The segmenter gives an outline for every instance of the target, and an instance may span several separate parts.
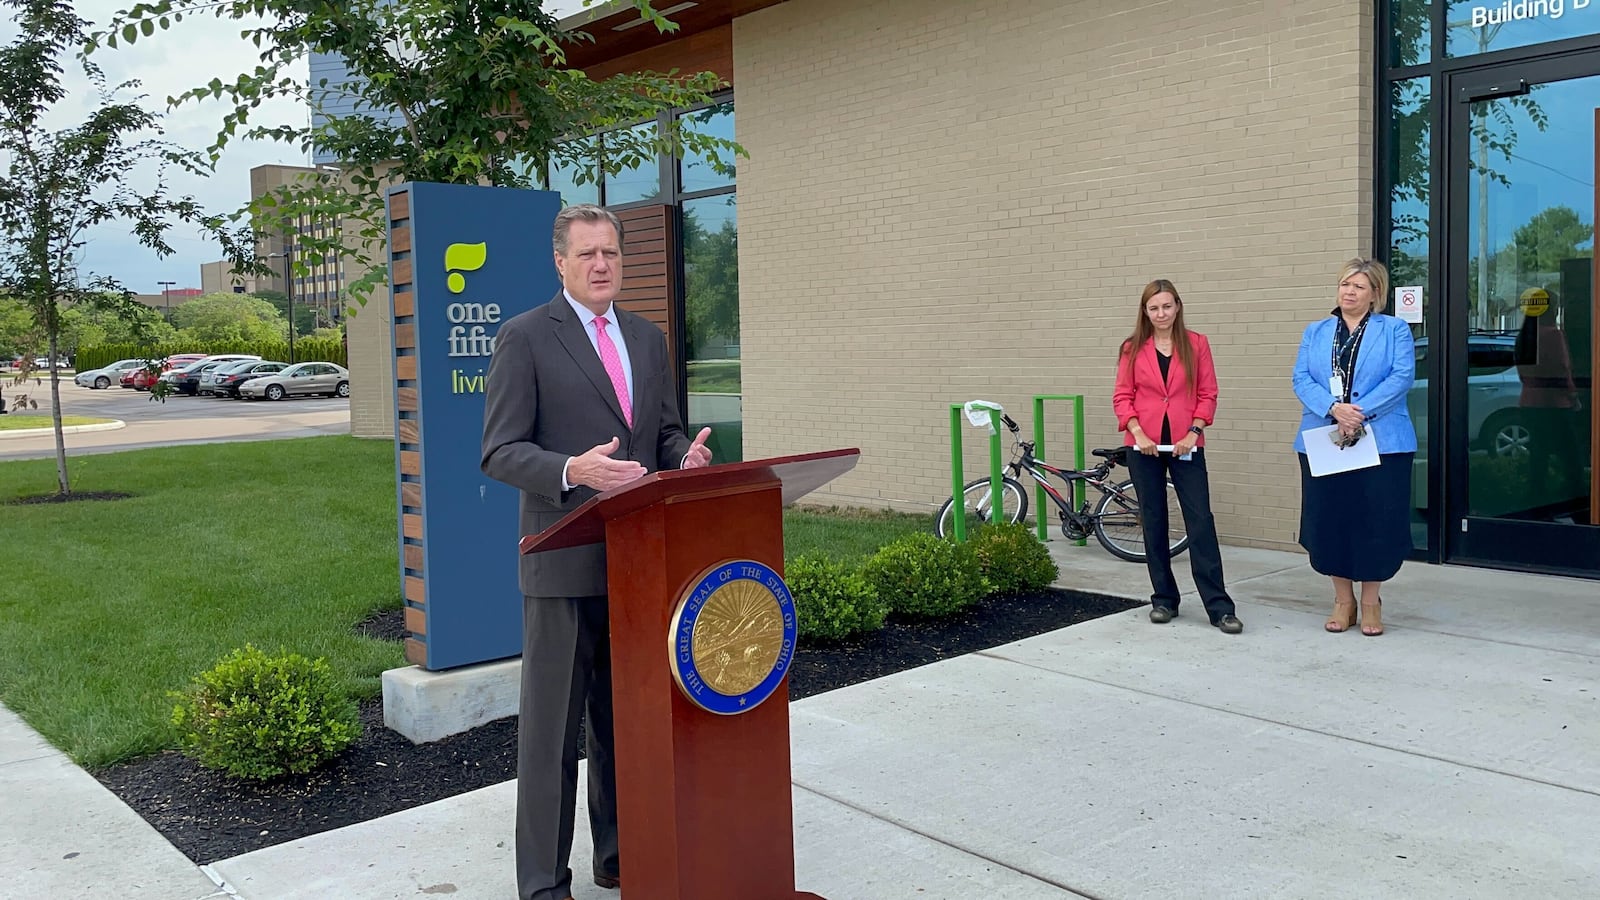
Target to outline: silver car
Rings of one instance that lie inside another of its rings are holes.
[[[98,369],[77,373],[73,381],[78,385],[98,390],[109,388],[112,384],[118,384],[123,373],[128,370],[144,366],[147,361],[140,359],[124,359]]]
[[[307,362],[292,365],[279,372],[252,379],[239,385],[239,395],[245,399],[261,399],[280,400],[290,396],[321,395],[343,397],[349,397],[349,374],[346,368],[327,362]]]

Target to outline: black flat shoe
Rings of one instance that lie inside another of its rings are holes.
[[[1225,634],[1238,634],[1242,632],[1243,628],[1242,622],[1235,615],[1227,615],[1212,623]]]
[[[1152,623],[1159,624],[1164,624],[1170,622],[1177,614],[1175,610],[1169,608],[1157,606],[1153,606],[1149,614],[1149,618]]]

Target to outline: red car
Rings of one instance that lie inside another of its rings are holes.
[[[191,353],[171,355],[162,361],[159,372],[153,376],[146,368],[139,368],[132,370],[132,376],[131,387],[137,390],[149,390],[160,374],[176,367],[180,367],[203,358],[207,354]]]

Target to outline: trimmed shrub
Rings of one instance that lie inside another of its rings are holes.
[[[982,571],[992,593],[1005,595],[1037,592],[1049,586],[1060,574],[1046,547],[1025,523],[1000,523],[979,528],[970,540]]]
[[[950,614],[969,606],[987,593],[987,585],[981,573],[976,555],[970,543],[958,543],[941,539],[930,533],[913,533],[894,540],[868,559],[863,568],[863,575],[893,612],[912,617],[936,617]]]
[[[335,756],[358,738],[361,729],[355,704],[342,692],[326,660],[281,652],[273,657],[249,645],[222,659],[216,666],[198,676],[173,710],[172,721],[180,730],[180,745],[201,764],[239,778],[263,780],[286,774],[303,774]]]
[[[260,356],[265,360],[288,361],[288,346],[286,341],[259,342],[227,341],[196,344],[180,343],[145,346],[134,344],[111,344],[79,348],[73,359],[76,371],[87,371],[99,368],[124,358],[160,358],[179,353],[234,354],[251,354]],[[295,347],[296,362],[329,362],[348,367],[345,345],[342,339],[297,337]]]
[[[859,572],[844,564],[818,555],[803,554],[785,564],[785,580],[793,596],[799,633],[802,637],[819,641],[837,641],[858,633],[876,630],[883,626],[888,608],[871,584]]]

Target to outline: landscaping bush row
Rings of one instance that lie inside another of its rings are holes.
[[[1041,591],[1055,580],[1059,572],[1045,547],[1026,526],[1019,523],[980,527],[966,544],[948,541],[926,533],[913,533],[887,544],[856,567],[815,555],[802,555],[787,563],[786,580],[794,599],[800,636],[813,641],[835,641],[881,628],[890,613],[910,619],[928,619],[954,614],[987,596]]]
[[[786,563],[786,580],[793,596],[800,636],[816,642],[834,641],[882,628],[890,613],[914,620],[951,615],[990,595],[1040,591],[1054,581],[1059,573],[1047,550],[1024,524],[1002,524],[978,528],[968,543],[955,543],[927,533],[912,533],[888,543],[857,566],[814,554],[802,554]],[[179,695],[172,715],[183,749],[202,764],[244,779],[263,779],[308,771],[338,754],[360,735],[354,704],[342,694],[327,663],[284,651],[272,657],[249,645],[225,658]]]
[[[185,344],[163,344],[152,347],[133,344],[108,344],[80,348],[73,359],[75,370],[82,372],[100,368],[122,359],[149,357],[157,359],[180,353],[231,354],[253,354],[267,360],[290,362],[287,341],[249,342],[245,341],[205,342],[201,345]],[[345,344],[342,340],[323,338],[296,338],[294,362],[318,361],[348,366]]]

